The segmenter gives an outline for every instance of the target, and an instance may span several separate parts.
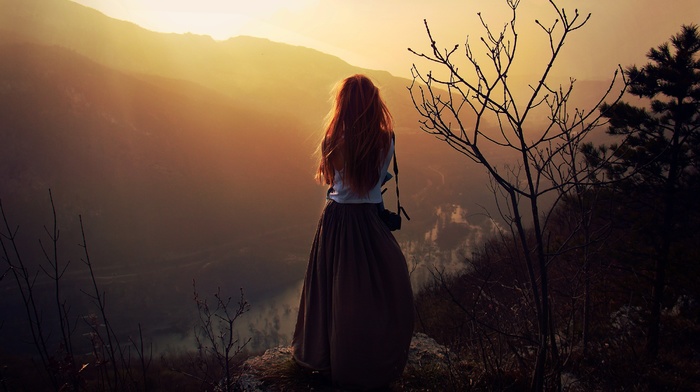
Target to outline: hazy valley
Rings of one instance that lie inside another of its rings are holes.
[[[132,333],[140,322],[161,348],[190,334],[196,308],[192,302],[192,280],[203,294],[213,293],[217,288],[234,297],[242,286],[254,309],[244,324],[258,331],[259,348],[288,338],[288,327],[296,315],[296,293],[305,268],[308,250],[326,191],[313,181],[316,148],[333,84],[350,73],[367,73],[379,83],[395,118],[402,200],[412,219],[397,235],[411,265],[422,265],[413,272],[416,283],[428,278],[427,264],[462,269],[461,259],[492,230],[493,224],[480,207],[493,204],[482,169],[419,129],[418,119],[406,88],[412,82],[383,72],[356,68],[337,58],[312,50],[249,37],[237,37],[220,43],[204,36],[153,33],[67,1],[0,1],[0,197],[11,226],[19,225],[18,237],[23,250],[34,267],[44,260],[38,240],[48,243],[44,228],[52,223],[48,189],[52,190],[61,231],[61,260],[72,262],[65,278],[67,300],[75,304],[75,315],[92,306],[80,289],[87,285],[77,215],[82,215],[92,259],[120,330]],[[22,326],[21,305],[9,279],[1,281],[3,325],[1,332],[2,346],[17,350],[29,345],[14,336]],[[50,286],[40,273],[37,288]],[[393,206],[393,188],[390,184],[387,205]]]

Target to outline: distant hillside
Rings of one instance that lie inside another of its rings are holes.
[[[88,299],[78,290],[85,285],[77,214],[82,215],[102,288],[117,298],[110,309],[119,315],[117,330],[126,331],[141,323],[154,334],[174,334],[177,341],[192,330],[191,286],[193,277],[206,293],[218,286],[228,289],[242,287],[260,313],[271,313],[259,302],[290,290],[302,278],[311,239],[324,199],[324,189],[313,182],[314,156],[333,83],[356,71],[369,74],[379,83],[396,119],[403,202],[413,219],[396,235],[408,249],[408,259],[418,263],[426,252],[437,255],[431,244],[438,225],[449,224],[437,215],[442,204],[475,205],[490,200],[482,174],[443,144],[431,140],[417,128],[417,116],[405,88],[410,82],[382,72],[355,68],[337,58],[312,50],[243,36],[219,43],[202,36],[153,33],[65,0],[0,1],[0,199],[12,225],[18,225],[19,244],[33,270],[44,257],[36,240],[48,241],[44,227],[52,221],[47,189],[53,190],[61,233],[60,257],[72,263],[64,285],[77,314]],[[23,328],[22,319],[4,318],[0,344],[11,350],[24,348],[13,336]],[[0,283],[2,314],[21,314],[20,300],[7,279]],[[448,231],[458,244],[469,227]],[[36,290],[49,287],[42,274]],[[393,191],[391,186],[386,199],[391,206]]]
[[[238,226],[238,231],[262,221],[235,213],[222,214],[221,207],[234,204],[251,216],[265,216],[279,188],[298,189],[285,197],[295,204],[312,196],[310,151],[299,141],[300,127],[293,118],[272,115],[234,106],[224,97],[193,85],[157,79],[156,84],[106,68],[65,49],[23,44],[0,46],[0,57],[13,60],[0,63],[0,118],[2,136],[0,176],[3,180],[3,197],[15,197],[41,189],[53,188],[59,200],[79,198],[87,204],[70,206],[71,212],[89,207],[94,214],[113,222],[123,222],[124,226],[111,228],[110,232],[136,234],[136,227],[157,234],[151,240],[172,241],[171,246],[180,246],[194,239],[180,228],[171,231],[179,222],[207,226],[210,230],[201,234],[212,240]],[[178,232],[191,238],[178,239]]]
[[[239,107],[220,94],[188,82],[142,76],[138,77],[105,67],[62,47],[30,44],[0,44],[0,61],[0,198],[12,226],[18,225],[19,246],[32,271],[43,258],[37,240],[48,243],[43,226],[49,224],[51,215],[47,189],[51,188],[57,204],[61,234],[60,253],[64,263],[72,259],[71,273],[65,277],[69,293],[81,287],[73,279],[82,270],[77,215],[82,213],[92,253],[104,289],[121,298],[112,307],[117,314],[128,315],[118,321],[130,329],[142,320],[155,330],[185,324],[179,331],[189,331],[189,303],[193,277],[205,288],[226,284],[246,288],[253,299],[271,289],[295,282],[303,265],[298,256],[306,252],[323,191],[313,184],[311,148],[300,141],[301,126],[293,118]],[[2,281],[3,299],[0,304],[3,314],[19,314],[17,292],[5,290],[10,279]],[[19,320],[4,318],[4,333],[14,331]],[[77,312],[85,298],[77,292],[73,301]],[[36,289],[45,287],[40,278]]]
[[[464,168],[452,167],[461,157],[445,158],[446,147],[436,143],[426,146],[427,137],[418,130],[416,115],[405,88],[410,81],[393,77],[385,72],[364,70],[353,67],[339,59],[314,50],[241,36],[221,43],[204,36],[153,33],[130,23],[109,18],[96,11],[66,0],[29,0],[20,2],[0,0],[0,42],[7,42],[5,72],[21,74],[27,81],[16,80],[12,73],[3,77],[13,83],[29,83],[31,90],[22,92],[34,108],[52,107],[38,116],[26,106],[15,108],[16,98],[5,107],[11,125],[27,129],[14,143],[29,145],[38,152],[43,138],[54,138],[57,129],[73,128],[72,139],[61,141],[72,150],[55,150],[40,154],[46,162],[43,170],[50,168],[61,173],[50,174],[62,179],[70,177],[76,167],[90,167],[95,176],[120,192],[131,192],[136,183],[149,184],[148,188],[159,190],[176,177],[181,190],[196,184],[215,184],[210,193],[218,196],[222,204],[271,203],[279,196],[268,188],[280,189],[279,181],[286,181],[296,191],[301,183],[318,192],[310,180],[313,168],[312,153],[316,146],[322,121],[329,107],[329,90],[340,78],[356,72],[368,73],[380,83],[396,119],[400,150],[406,191],[422,192],[429,177],[436,175],[435,170],[460,173]],[[279,168],[298,170],[295,174],[276,179]],[[286,206],[299,199],[308,203],[306,193],[300,196],[285,197]],[[102,154],[88,153],[87,143],[101,147]],[[66,183],[70,189],[79,181],[74,178],[53,185]],[[112,176],[98,173],[99,168],[110,168]],[[268,177],[271,184],[257,186]],[[161,216],[148,207],[149,215]],[[170,210],[162,205],[154,211]],[[19,47],[8,43],[26,43]]]
[[[382,84],[395,84],[395,79],[385,72],[362,70],[334,57],[311,49],[272,42],[265,39],[241,36],[220,43],[208,37],[190,34],[165,34],[152,32],[130,23],[108,18],[99,12],[67,0],[0,0],[0,28],[13,33],[14,39],[60,46],[71,49],[97,62],[119,70],[191,81],[235,98],[239,103],[271,106],[275,111],[292,113],[314,125],[318,125],[318,114],[325,114],[328,104],[328,92],[335,82],[348,75],[361,71],[370,74]],[[403,98],[396,102],[401,105],[407,104],[404,87],[408,81],[402,81],[400,91],[386,95]]]
[[[351,73],[362,72],[372,76],[380,85],[396,120],[404,202],[415,220],[399,234],[400,238],[421,240],[432,227],[440,204],[459,204],[473,211],[491,203],[482,169],[419,130],[418,117],[406,89],[411,82],[384,72],[356,68],[337,58],[309,49],[248,37],[236,37],[220,43],[206,36],[156,33],[127,22],[112,19],[96,11],[66,0],[0,0],[0,39],[3,61],[0,65],[2,112],[0,135],[3,139],[0,175],[4,181],[0,197],[45,200],[44,190],[50,187],[66,197],[65,213],[92,211],[109,228],[113,242],[126,237],[138,243],[149,236],[148,254],[159,255],[165,247],[195,249],[246,232],[307,220],[316,214],[324,191],[313,183],[314,152],[329,103],[329,90],[334,83]],[[602,84],[588,81],[577,96],[591,100]],[[182,230],[182,222],[196,223],[196,228]],[[41,210],[29,208],[30,216]]]
[[[51,216],[47,189],[52,189],[61,224],[62,258],[72,261],[70,283],[77,304],[87,299],[78,291],[81,267],[77,215],[83,215],[91,249],[104,288],[118,297],[113,309],[123,317],[121,328],[133,328],[139,323],[180,336],[191,331],[191,291],[193,277],[204,289],[245,287],[251,301],[274,297],[297,284],[302,277],[318,215],[324,203],[324,189],[313,182],[316,149],[332,86],[343,77],[359,72],[368,74],[379,84],[396,121],[398,159],[401,169],[401,200],[412,218],[396,236],[406,251],[409,263],[458,263],[487,234],[490,223],[480,209],[493,203],[483,170],[448,147],[419,130],[418,117],[406,88],[411,82],[385,72],[356,68],[337,58],[311,49],[240,36],[220,43],[204,36],[154,33],[66,0],[0,0],[0,198],[12,225],[18,225],[21,247],[30,251],[32,265],[44,259],[36,240],[48,241],[44,228]],[[8,279],[0,282],[2,314],[18,314],[19,299],[12,297]],[[7,319],[0,330],[7,337],[21,327],[21,320]],[[387,204],[393,208],[393,183],[386,194]],[[293,314],[285,303],[287,320]]]

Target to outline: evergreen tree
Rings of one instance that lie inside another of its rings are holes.
[[[608,133],[622,138],[621,143],[595,148],[588,144],[585,150],[591,159],[600,161],[605,154],[609,154],[608,172],[617,189],[621,190],[630,203],[624,210],[628,217],[634,216],[636,227],[652,249],[651,257],[653,286],[651,293],[646,352],[653,358],[658,355],[661,312],[670,261],[679,238],[688,231],[688,213],[693,216],[691,205],[695,203],[699,174],[700,132],[700,37],[697,25],[682,26],[681,32],[671,38],[670,42],[651,49],[647,55],[650,62],[640,69],[635,66],[627,68],[625,72],[630,84],[628,92],[639,98],[639,107],[626,102],[602,106],[601,111],[609,120]]]

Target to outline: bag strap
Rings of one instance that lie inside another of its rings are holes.
[[[397,212],[400,216],[403,212],[403,214],[409,221],[410,218],[403,207],[402,207],[400,203],[399,178],[399,171],[398,167],[396,154],[395,135],[396,134],[392,133],[392,139],[394,142],[394,148],[395,146],[393,157],[393,167],[395,182],[396,193],[397,205]]]

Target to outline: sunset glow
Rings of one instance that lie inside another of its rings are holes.
[[[510,19],[510,11],[505,2],[468,0],[459,2],[444,0],[427,4],[416,0],[405,1],[389,0],[380,2],[329,0],[284,0],[239,1],[209,0],[202,1],[180,0],[176,1],[160,0],[145,1],[129,0],[112,1],[90,0],[72,0],[119,19],[128,20],[154,31],[203,34],[221,40],[240,35],[249,35],[291,44],[309,47],[340,57],[352,64],[362,67],[387,70],[396,75],[409,76],[412,63],[417,59],[405,49],[428,50],[428,44],[423,21],[427,19],[437,41],[446,47],[464,43],[467,36],[477,37],[485,34],[476,13],[481,12],[489,26],[498,30]],[[566,0],[558,3],[572,16],[576,8],[584,16],[591,12],[591,18],[585,29],[577,33],[560,63],[563,75],[575,75],[579,78],[607,79],[619,64],[626,65],[643,61],[648,48],[664,40],[683,25],[700,20],[700,7],[695,0],[679,0],[671,7],[652,0],[622,0],[614,2],[581,2]],[[547,52],[546,39],[534,20],[539,19],[549,26],[557,17],[547,0],[521,2],[518,11],[522,58],[536,59]],[[641,28],[642,24],[653,24],[655,28]]]
[[[196,2],[183,0],[175,1],[158,0],[146,2],[131,0],[125,0],[117,2],[106,2],[94,0],[81,0],[76,2],[97,9],[112,17],[131,21],[149,29],[162,32],[184,33],[188,32],[208,35],[221,41],[236,35],[256,33],[261,34],[278,34],[276,27],[265,21],[273,16],[286,11],[301,12],[316,1],[303,1],[287,2],[279,0],[267,0],[252,2],[233,2],[214,0]]]

